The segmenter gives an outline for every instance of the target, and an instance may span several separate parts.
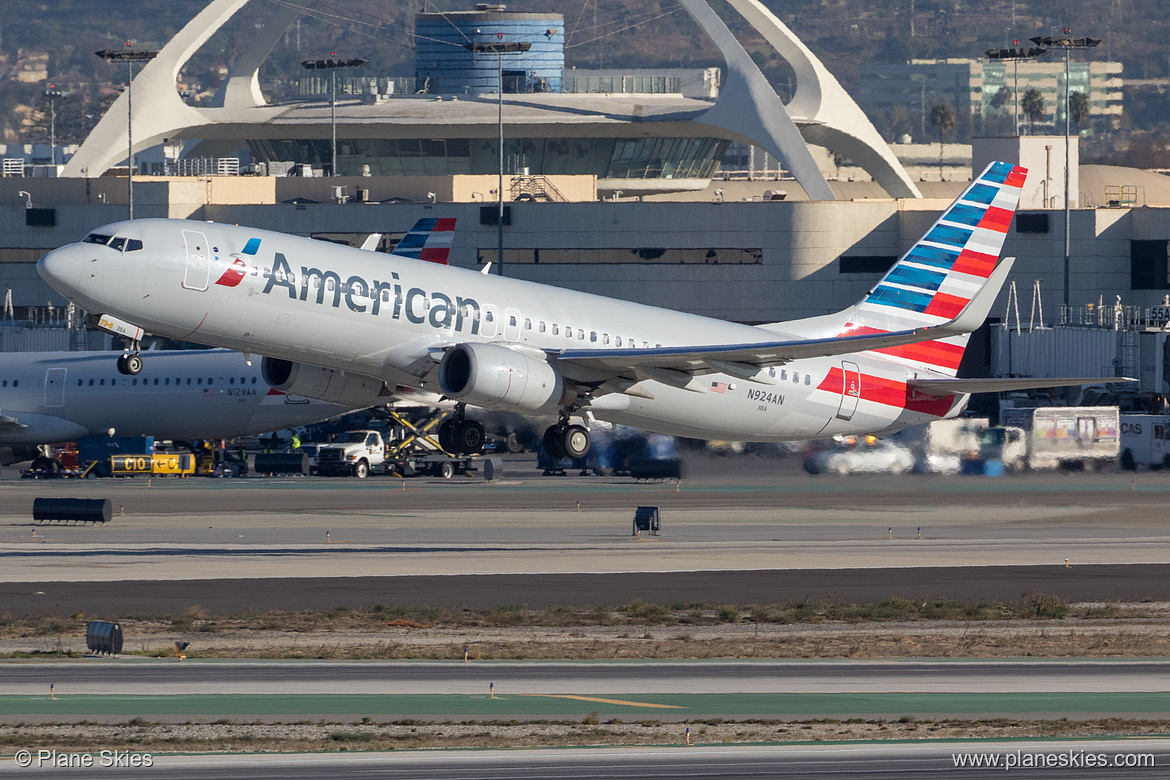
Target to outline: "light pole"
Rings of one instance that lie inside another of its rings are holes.
[[[146,62],[157,56],[158,51],[142,50],[102,50],[94,53],[108,62],[126,61],[128,69],[127,97],[128,101],[127,118],[128,148],[128,213],[130,221],[134,219],[133,182],[133,170],[134,166],[132,132],[132,98],[133,64],[137,62]],[[133,41],[127,41],[125,45],[130,46]]]
[[[1059,48],[1064,49],[1065,56],[1064,99],[1065,127],[1064,202],[1064,305],[1066,313],[1070,304],[1070,203],[1069,188],[1070,158],[1069,59],[1071,49],[1089,49],[1097,46],[1102,40],[1088,37],[1071,38],[1071,29],[1066,27],[1061,31],[1065,37],[1039,36],[1030,39],[1039,46],[1052,49]]]
[[[504,86],[502,76],[502,62],[504,54],[519,54],[527,51],[532,47],[530,42],[501,42],[492,43],[475,43],[465,44],[466,48],[474,54],[485,53],[497,53],[498,95],[498,163],[497,214],[497,273],[503,276],[503,224],[504,220],[503,191],[504,143],[502,114]],[[497,33],[497,37],[502,37],[503,33]]]
[[[336,72],[338,68],[355,69],[360,68],[369,63],[367,59],[355,58],[340,60],[331,58],[318,60],[304,60],[301,64],[306,70],[329,69],[331,78],[331,98],[330,107],[331,129],[331,159],[330,176],[337,176],[336,103]],[[335,56],[337,52],[330,52]]]
[[[50,83],[42,95],[49,100],[50,112],[50,161],[52,165],[56,165],[55,144],[55,99],[63,97],[65,93],[56,89],[55,84]]]
[[[1019,108],[1018,79],[1018,61],[1023,60],[1037,59],[1046,55],[1049,50],[1042,48],[1018,48],[1019,41],[1015,40],[1011,49],[989,49],[985,53],[988,58],[994,61],[1013,61],[1013,116],[1016,136],[1020,136],[1020,128],[1018,112]]]

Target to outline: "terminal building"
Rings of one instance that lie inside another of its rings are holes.
[[[680,0],[724,53],[725,65],[718,77],[690,74],[686,91],[677,75],[642,73],[641,89],[623,74],[565,71],[556,56],[564,25],[556,14],[512,14],[494,7],[449,16],[460,25],[449,32],[466,45],[516,36],[529,39],[531,60],[491,53],[486,67],[462,44],[418,62],[412,86],[353,70],[337,81],[337,175],[330,175],[330,102],[320,80],[308,85],[301,100],[270,106],[260,92],[255,71],[300,7],[283,3],[230,70],[215,107],[187,107],[174,90],[176,68],[247,0],[215,0],[134,79],[134,144],[143,150],[180,141],[186,159],[222,159],[249,148],[265,175],[135,176],[134,217],[173,217],[234,223],[358,244],[370,233],[382,233],[385,249],[421,217],[442,215],[458,219],[451,263],[474,268],[491,261],[506,275],[742,322],[771,322],[835,311],[859,299],[927,228],[972,175],[994,158],[1029,166],[1028,190],[1003,252],[1018,257],[1013,278],[1025,331],[1035,280],[1046,327],[1062,319],[1089,327],[1162,331],[1155,314],[1170,291],[1170,178],[1141,170],[1078,165],[1075,137],[1070,147],[1069,308],[1064,308],[1064,136],[976,138],[965,174],[911,176],[852,100],[792,32],[749,0],[729,2],[794,66],[798,81],[793,101],[783,104],[724,24],[703,0]],[[15,312],[65,303],[35,275],[35,261],[44,251],[79,239],[96,226],[127,217],[127,177],[105,174],[126,160],[126,105],[118,102],[66,165],[60,178],[0,178],[0,286],[10,289]],[[731,143],[754,145],[780,163],[780,180],[734,180],[719,169],[722,152]],[[965,374],[1036,371],[1001,356],[1002,332],[973,339]],[[505,139],[503,257],[497,257],[498,114],[502,101]],[[1120,334],[1114,354],[1088,358],[1121,373],[1149,352],[1123,347]],[[829,153],[850,160],[859,181],[833,180],[822,163]],[[1004,322],[1010,310],[1007,292],[992,317]],[[1123,311],[1120,320],[1099,315],[1104,308]],[[531,25],[517,33],[503,23]]]

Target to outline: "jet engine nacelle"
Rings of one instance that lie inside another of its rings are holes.
[[[575,392],[567,389],[561,375],[547,361],[498,345],[478,343],[462,343],[448,349],[440,362],[438,375],[441,391],[448,397],[476,406],[505,410],[519,410],[539,413],[552,411],[571,402],[575,397]]]
[[[261,366],[263,379],[273,388],[288,393],[357,409],[374,405],[384,390],[384,383],[380,379],[333,369],[268,357],[264,357]]]

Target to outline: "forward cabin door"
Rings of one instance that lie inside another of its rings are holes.
[[[64,405],[64,387],[67,368],[49,368],[46,372],[44,388],[44,405],[47,407],[60,407]]]
[[[843,385],[842,395],[837,417],[844,420],[850,420],[856,411],[861,392],[860,387],[860,374],[857,364],[849,361],[842,361]]]
[[[208,289],[211,258],[207,240],[205,234],[199,231],[183,230],[182,234],[184,239],[186,250],[185,272],[182,284],[184,288],[196,291],[204,291]]]

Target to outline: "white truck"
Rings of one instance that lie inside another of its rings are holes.
[[[1011,469],[1081,468],[1091,470],[1105,467],[1115,462],[1120,452],[1120,414],[1117,406],[1088,406],[1084,407],[1046,407],[1005,409],[1001,414],[1002,428],[985,430],[983,457],[998,454],[1005,467]]]
[[[1140,467],[1147,467],[1154,471],[1170,466],[1170,418],[1164,415],[1122,414],[1120,418],[1120,462],[1123,469],[1134,470]]]
[[[317,474],[324,476],[353,476],[364,479],[372,470],[385,464],[386,460],[386,444],[380,432],[373,430],[354,430],[340,435],[333,442],[320,446],[318,450]]]

